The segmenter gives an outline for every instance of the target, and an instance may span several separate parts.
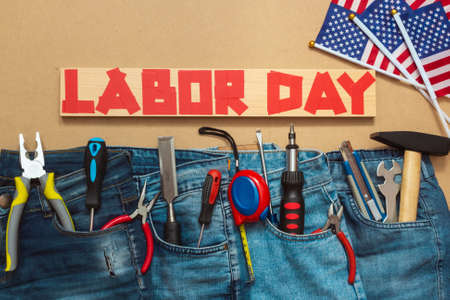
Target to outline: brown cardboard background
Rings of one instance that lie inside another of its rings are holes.
[[[274,0],[184,1],[117,0],[73,1],[16,0],[3,2],[0,14],[0,79],[1,111],[0,128],[2,137],[0,147],[18,149],[18,132],[24,132],[28,145],[32,145],[35,130],[40,130],[45,149],[61,148],[84,145],[92,136],[103,136],[109,145],[124,145],[156,147],[158,135],[174,135],[177,148],[225,145],[223,140],[197,136],[197,128],[203,125],[215,126],[228,130],[240,144],[255,143],[255,128],[261,128],[266,142],[272,141],[285,146],[289,121],[296,124],[298,142],[302,148],[317,148],[325,151],[334,150],[343,139],[350,139],[355,148],[379,148],[383,146],[367,138],[371,132],[386,130],[415,130],[435,134],[443,134],[436,115],[431,107],[415,89],[381,75],[377,75],[377,115],[376,119],[328,118],[262,118],[240,119],[182,118],[60,118],[59,113],[59,67],[136,67],[287,68],[358,68],[354,65],[307,47],[308,41],[315,38],[321,26],[329,1]],[[432,159],[438,179],[448,199],[450,194],[450,157],[436,157]],[[450,100],[441,98],[440,105],[450,114]]]

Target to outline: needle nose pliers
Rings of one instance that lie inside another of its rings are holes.
[[[23,211],[28,200],[30,187],[30,183],[32,179],[39,179],[44,195],[56,213],[60,223],[66,231],[76,231],[70,214],[64,202],[62,197],[56,189],[55,185],[53,172],[47,173],[44,168],[45,164],[43,151],[41,142],[39,132],[36,132],[36,146],[34,159],[29,159],[25,148],[23,135],[19,133],[20,153],[20,163],[23,171],[21,176],[14,177],[16,189],[13,201],[11,205],[8,217],[6,235],[6,266],[5,271],[13,271],[17,268],[18,260],[18,250],[19,226]]]
[[[147,249],[146,256],[145,260],[141,268],[141,274],[145,274],[149,268],[152,260],[154,247],[153,238],[147,218],[148,215],[159,196],[160,192],[157,193],[153,198],[147,205],[142,205],[145,198],[146,182],[145,182],[138,202],[138,206],[136,210],[130,215],[121,215],[111,220],[101,227],[101,230],[107,229],[116,225],[123,223],[127,223],[131,221],[138,216],[141,216],[142,225],[141,226],[145,236]]]
[[[326,230],[331,229],[331,232],[336,235],[339,240],[344,248],[346,253],[349,267],[348,284],[353,284],[355,280],[356,270],[356,261],[354,251],[350,243],[344,233],[340,229],[340,222],[343,215],[343,206],[340,207],[336,214],[334,212],[334,205],[330,204],[328,211],[328,218],[326,223],[324,227],[316,230],[311,233],[325,232]]]

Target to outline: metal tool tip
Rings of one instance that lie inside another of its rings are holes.
[[[260,129],[257,129],[256,132],[256,136],[259,143],[263,142],[262,141],[262,133]]]
[[[290,123],[290,130],[292,134],[294,131],[294,124],[292,123]]]

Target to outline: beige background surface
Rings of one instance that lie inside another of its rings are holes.
[[[358,68],[353,65],[319,51],[308,49],[307,42],[317,36],[330,1],[280,0],[176,1],[125,0],[38,1],[16,0],[3,2],[0,14],[0,91],[2,107],[0,126],[2,148],[18,149],[18,132],[24,132],[28,145],[32,145],[35,130],[40,130],[45,149],[53,149],[84,145],[92,136],[103,136],[109,145],[124,145],[156,147],[158,135],[174,135],[177,148],[200,147],[226,144],[221,140],[197,135],[197,128],[204,125],[219,127],[228,130],[240,144],[256,143],[255,128],[261,128],[266,142],[272,141],[285,146],[289,121],[296,124],[298,142],[302,148],[316,148],[324,151],[335,150],[342,140],[349,138],[355,148],[381,148],[380,144],[369,139],[369,133],[386,130],[413,130],[436,134],[443,134],[435,113],[430,106],[415,89],[381,75],[377,75],[377,117],[373,119],[331,118],[273,118],[230,119],[190,118],[184,119],[162,118],[65,118],[59,117],[59,67],[154,67],[269,68],[304,68],[308,69],[339,68]],[[439,181],[448,199],[450,195],[450,160],[448,156],[432,158]],[[441,99],[440,103],[446,112],[450,114],[450,100]]]

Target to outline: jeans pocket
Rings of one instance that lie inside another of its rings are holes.
[[[360,214],[352,195],[350,192],[340,192],[339,196],[343,199],[347,217],[347,222],[354,247],[360,273],[367,294],[370,298],[381,299],[394,299],[398,297],[410,299],[424,299],[428,297],[434,299],[438,299],[440,282],[438,271],[440,242],[435,228],[430,219],[422,218],[414,222],[397,223],[387,224],[366,219]],[[418,200],[423,204],[423,198]],[[427,282],[426,286],[422,282]]]
[[[132,258],[128,244],[128,237],[125,226],[118,226],[107,232],[97,232],[93,234],[60,232],[56,233],[54,229],[63,230],[54,218],[54,227],[43,226],[38,234],[21,234],[21,246],[19,266],[14,272],[5,275],[5,280],[0,283],[0,289],[5,288],[11,296],[18,298],[41,295],[45,295],[50,298],[60,298],[72,295],[84,295],[85,299],[101,298],[123,293],[131,294],[136,292],[135,268],[131,264]],[[23,228],[26,233],[31,231],[25,223]]]
[[[365,295],[358,278],[353,285],[348,283],[349,273],[349,266],[346,251],[335,234],[330,229],[324,232],[310,233],[316,229],[321,228],[325,225],[327,218],[327,213],[330,203],[336,200],[330,192],[330,187],[326,185],[304,190],[305,208],[305,234],[299,235],[285,233],[267,219],[264,223],[246,226],[251,256],[256,280],[251,288],[251,292],[258,299],[272,299],[276,298],[283,299],[323,299],[327,298],[350,299],[364,298]],[[280,200],[275,199],[275,204]]]
[[[19,263],[16,271],[0,274],[3,279],[0,283],[0,289],[5,288],[10,295],[19,298],[27,297],[35,295],[45,295],[51,298],[59,298],[71,295],[85,295],[85,298],[101,298],[122,293],[136,293],[136,268],[132,265],[133,257],[129,245],[129,239],[126,225],[117,226],[107,231],[88,231],[89,215],[85,206],[85,196],[80,194],[70,198],[68,190],[61,195],[67,199],[66,204],[75,224],[76,232],[69,232],[64,229],[54,214],[51,218],[45,218],[46,214],[39,208],[29,208],[24,213],[20,222],[19,245]],[[102,208],[96,213],[96,220],[99,224],[110,219],[110,214],[117,215],[122,213],[121,205],[123,188],[114,185],[105,188],[102,192]],[[36,203],[36,197],[29,200]],[[2,248],[2,256],[5,254]]]
[[[181,246],[172,244],[164,240],[164,225],[167,220],[167,213],[168,205],[162,198],[156,203],[151,213],[151,223],[159,244],[169,250],[178,253],[186,252],[201,254],[210,251],[210,249],[222,248],[226,244],[225,223],[225,217],[223,207],[223,202],[226,195],[223,186],[217,196],[212,216],[211,223],[204,230],[200,248],[197,247],[201,226],[198,220],[201,208],[202,189],[196,189],[185,192],[176,197],[173,202],[176,220],[180,224],[181,232]]]
[[[158,201],[151,213],[149,220],[155,243],[154,255],[152,263],[151,275],[145,277],[146,282],[149,287],[148,292],[151,299],[184,299],[205,298],[214,299],[227,297],[231,290],[230,286],[231,280],[228,246],[224,228],[225,223],[222,205],[223,191],[219,193],[214,210],[212,220],[209,226],[205,229],[201,247],[197,248],[200,226],[198,221],[201,205],[201,188],[180,194],[174,201],[174,208],[177,222],[180,224],[182,245],[176,245],[166,242],[163,237],[163,228],[166,221],[167,205],[164,200]]]

